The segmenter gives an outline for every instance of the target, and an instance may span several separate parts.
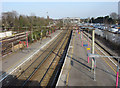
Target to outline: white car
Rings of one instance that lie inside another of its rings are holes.
[[[118,30],[118,28],[114,27],[116,28],[111,28],[111,32],[117,32]]]

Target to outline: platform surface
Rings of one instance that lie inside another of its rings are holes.
[[[88,64],[87,53],[87,48],[89,48],[92,46],[88,47],[82,47],[82,43],[80,34],[78,34],[74,29],[73,35],[72,33],[72,38],[69,48],[68,53],[65,60],[63,67],[56,86],[58,87],[61,86],[108,86],[114,88],[116,84],[116,75],[115,73],[108,65],[103,59],[104,58],[97,58],[96,61],[96,67],[95,76],[94,75],[94,70],[91,70],[92,65],[91,61],[92,59],[91,57],[89,62]],[[88,44],[87,40],[84,36],[83,40],[83,44]],[[97,50],[96,46],[95,49]],[[93,78],[95,77],[95,79]]]

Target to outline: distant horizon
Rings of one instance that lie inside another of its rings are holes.
[[[37,16],[46,18],[49,14],[50,18],[55,19],[59,19],[67,17],[72,17],[87,18],[89,17],[90,18],[92,17],[97,18],[95,17],[110,15],[110,13],[114,12],[118,14],[118,2],[3,2],[2,5],[2,12],[8,12],[15,11],[20,15],[25,15],[30,16],[32,12],[33,13]],[[48,14],[47,13],[48,11]]]

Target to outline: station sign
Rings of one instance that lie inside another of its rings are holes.
[[[87,44],[83,44],[83,46],[87,47],[89,45]]]
[[[90,48],[87,48],[87,50],[90,50]]]

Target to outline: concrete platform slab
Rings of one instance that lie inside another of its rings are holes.
[[[80,35],[74,31],[72,35],[72,39],[67,54],[62,70],[57,83],[56,87],[63,86],[95,86],[93,87],[98,86],[105,86],[109,88],[110,87],[114,88],[115,87],[116,79],[116,75],[107,64],[102,58],[98,58],[96,62],[96,74],[95,72],[96,82],[94,79],[94,72],[95,71],[91,70],[91,66],[92,62],[90,57],[90,61],[88,64],[87,57],[87,47],[82,47],[82,42],[80,38]],[[87,44],[87,42],[84,36],[84,44]]]

